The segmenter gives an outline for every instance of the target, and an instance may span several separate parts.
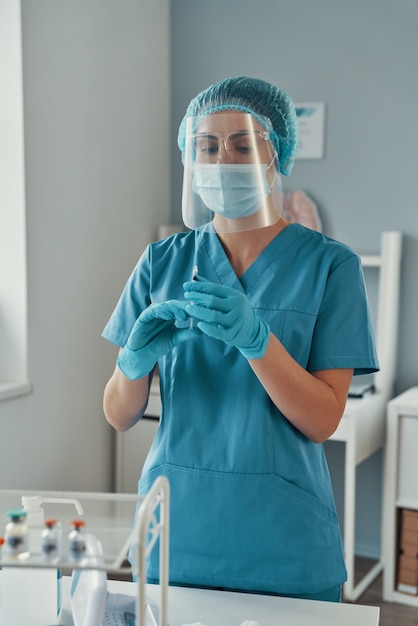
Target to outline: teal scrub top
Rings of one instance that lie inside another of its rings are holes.
[[[340,533],[328,468],[322,444],[314,443],[297,430],[275,406],[239,350],[205,335],[180,345],[158,361],[162,406],[159,427],[139,480],[138,493],[145,494],[158,475],[167,476],[170,486],[170,583],[284,594],[313,594],[345,582],[346,576]],[[151,303],[183,298],[183,283],[191,279],[193,267],[197,264],[200,275],[213,282],[228,285],[246,294],[255,311],[268,322],[270,328],[297,362],[308,371],[352,367],[357,375],[377,371],[378,365],[360,258],[344,245],[294,223],[277,235],[241,278],[237,277],[215,233],[194,231],[179,234],[149,245],[136,266],[102,335],[119,346],[124,346],[138,314]],[[158,579],[158,554],[150,558],[148,576]]]

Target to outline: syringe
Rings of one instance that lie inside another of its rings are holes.
[[[198,271],[198,267],[196,264],[193,268],[192,275],[192,281],[198,280],[197,279]],[[189,324],[189,328],[192,329],[193,327],[193,318],[190,318]],[[192,303],[193,305],[193,302]]]

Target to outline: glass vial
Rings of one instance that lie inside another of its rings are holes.
[[[7,512],[8,522],[5,529],[5,533],[3,550],[3,554],[21,559],[29,556],[28,527],[26,523],[26,511],[20,509],[18,510],[11,510]]]
[[[80,519],[76,519],[72,521],[73,530],[71,530],[68,536],[68,546],[69,558],[77,560],[85,556],[86,552],[86,538],[83,529],[85,525],[85,521]]]

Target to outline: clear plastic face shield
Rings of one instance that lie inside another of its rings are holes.
[[[269,139],[270,120],[259,116],[260,123],[250,114],[234,111],[227,111],[187,119],[185,145],[182,210],[184,223],[188,228],[196,230],[212,227],[218,232],[237,232],[262,228],[275,224],[281,217],[283,210],[283,204],[280,173],[276,169],[277,156]]]

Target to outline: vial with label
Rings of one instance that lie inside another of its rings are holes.
[[[68,548],[69,558],[77,560],[84,557],[86,553],[86,537],[83,529],[85,525],[85,521],[80,519],[76,519],[72,521],[73,528],[70,532],[68,536]]]
[[[14,510],[7,513],[9,521],[6,525],[3,550],[2,567],[2,623],[6,626],[20,626],[24,624],[31,624],[31,626],[43,626],[57,623],[57,576],[56,571],[38,567],[36,561],[39,557],[39,553],[30,554],[30,530],[27,524],[27,512],[23,510]]]
[[[41,552],[44,559],[49,560],[56,559],[60,554],[60,549],[61,529],[58,520],[54,518],[45,520],[44,525],[45,527],[41,534]]]
[[[28,527],[26,523],[26,511],[19,509],[17,510],[11,510],[7,512],[8,522],[5,529],[5,533],[3,550],[3,554],[12,557],[23,559],[29,557],[28,536]]]

